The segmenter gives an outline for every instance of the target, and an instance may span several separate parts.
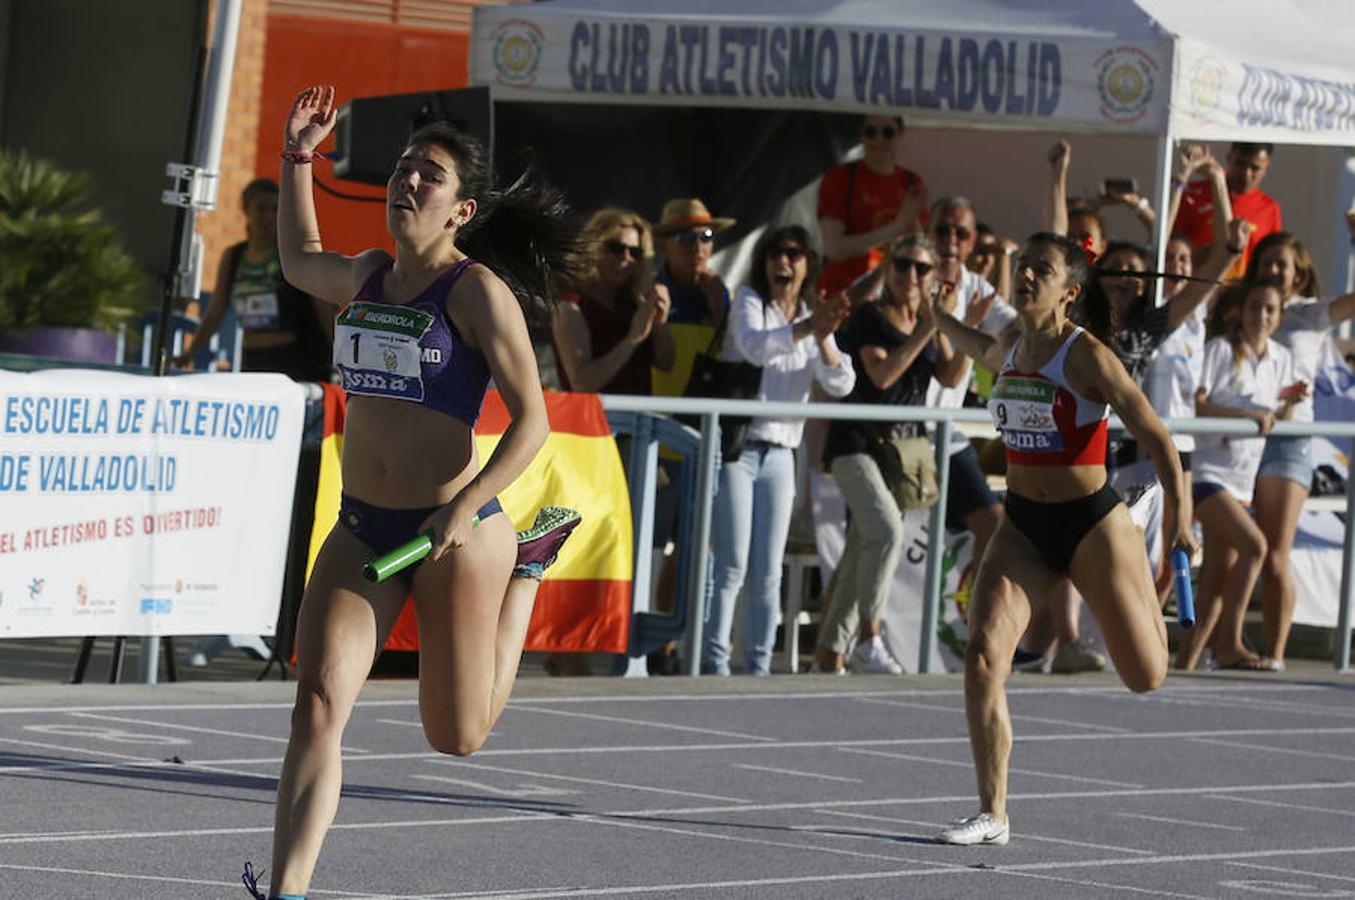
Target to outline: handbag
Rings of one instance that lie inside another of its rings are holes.
[[[935,504],[939,498],[938,472],[931,440],[924,436],[894,437],[887,434],[877,434],[870,443],[867,452],[879,467],[882,477],[900,512],[929,507]]]
[[[718,358],[730,314],[726,314],[705,352],[696,354],[684,393],[684,397],[699,397],[729,399],[758,399],[761,389],[762,367],[744,361],[730,362]],[[721,438],[721,457],[726,463],[735,459],[741,454],[752,417],[723,415],[719,419]],[[700,416],[678,415],[677,420],[693,428],[700,428]]]

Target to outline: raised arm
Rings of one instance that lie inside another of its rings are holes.
[[[380,255],[383,251],[370,251],[355,258],[323,250],[314,204],[311,157],[333,129],[336,115],[333,86],[312,86],[300,92],[294,102],[285,127],[285,150],[280,176],[278,243],[283,272],[287,281],[314,297],[336,304],[348,301],[353,295],[359,270],[370,269],[373,261],[367,257]]]
[[[1050,179],[1046,195],[1043,226],[1044,230],[1060,235],[1066,235],[1069,227],[1067,209],[1067,177],[1071,156],[1071,147],[1068,141],[1061,140],[1049,150]]]
[[[1196,274],[1202,281],[1190,281],[1168,303],[1168,329],[1173,330],[1186,320],[1200,304],[1211,299],[1222,286],[1218,281],[1241,256],[1245,252],[1252,229],[1251,223],[1244,219],[1235,219],[1228,222],[1224,228],[1216,231],[1209,255]]]
[[[1329,315],[1333,325],[1339,324],[1355,317],[1355,293],[1350,293],[1338,297],[1331,303]],[[1352,244],[1355,244],[1355,210],[1348,210],[1345,214],[1346,223],[1350,233]]]

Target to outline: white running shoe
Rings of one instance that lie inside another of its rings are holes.
[[[851,667],[853,672],[860,674],[882,674],[899,675],[904,674],[904,669],[889,651],[881,636],[877,634],[867,640],[858,643],[851,653]]]
[[[936,843],[967,846],[983,844],[1006,845],[1011,834],[1008,821],[1000,821],[991,813],[984,812],[972,817],[958,820],[942,831],[935,837]]]
[[[1090,638],[1081,637],[1070,642],[1060,645],[1055,654],[1051,667],[1051,671],[1058,674],[1070,674],[1103,671],[1106,667],[1106,659],[1102,654],[1096,651]]]

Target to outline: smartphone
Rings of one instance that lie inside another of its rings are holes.
[[[1103,196],[1134,194],[1138,193],[1136,178],[1128,178],[1107,178],[1102,181],[1101,192]]]

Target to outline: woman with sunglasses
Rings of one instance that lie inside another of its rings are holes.
[[[1266,668],[1276,671],[1283,670],[1295,602],[1295,589],[1289,566],[1289,557],[1302,508],[1308,497],[1313,473],[1311,437],[1268,435],[1253,494],[1255,520],[1267,540],[1268,548],[1260,578]],[[1325,342],[1338,324],[1355,318],[1355,293],[1323,301],[1308,250],[1297,238],[1286,232],[1276,232],[1265,237],[1253,247],[1243,282],[1265,281],[1279,288],[1283,302],[1282,318],[1272,338],[1293,355],[1295,378],[1313,385]],[[1311,395],[1295,406],[1292,418],[1294,422],[1312,422],[1315,417]],[[1347,215],[1347,224],[1355,241],[1355,216]]]
[[[881,635],[882,618],[905,538],[900,511],[874,459],[867,452],[879,437],[921,436],[926,432],[922,423],[881,423],[832,420],[826,439],[823,460],[844,498],[851,515],[844,549],[835,577],[833,595],[820,629],[814,670],[837,673],[845,671],[845,652],[854,635],[859,638],[851,658],[853,672],[877,674],[901,674],[903,670],[886,646]],[[898,239],[890,247],[884,293],[880,300],[859,305],[841,332],[842,347],[850,356],[858,377],[846,402],[885,405],[924,405],[932,376],[947,387],[957,385],[968,364],[938,332],[932,304],[938,258],[926,236],[915,232]],[[940,309],[955,309],[956,295],[951,285],[941,298]]]
[[[703,674],[730,675],[729,648],[736,598],[746,584],[743,654],[746,675],[769,675],[775,637],[783,558],[795,497],[795,450],[801,443],[805,419],[754,417],[748,425],[747,438],[737,458],[723,460],[715,506],[713,591],[703,639],[701,666]],[[831,397],[840,398],[851,392],[856,380],[850,357],[839,351],[833,335],[849,311],[844,297],[819,295],[815,288],[819,259],[803,226],[794,225],[768,230],[755,246],[751,285],[740,288],[733,301],[723,345],[724,359],[746,361],[763,368],[759,400],[805,403],[815,382]]]
[[[830,168],[822,175],[818,195],[818,220],[826,260],[819,287],[831,294],[847,288],[853,281],[884,259],[883,247],[902,234],[926,227],[927,189],[920,175],[899,165],[895,156],[905,128],[901,116],[870,115],[863,117],[860,135],[864,153],[861,159]]]
[[[560,296],[553,311],[552,336],[562,384],[565,390],[650,396],[651,390],[650,367],[666,372],[672,368],[675,355],[673,338],[667,323],[671,300],[666,286],[655,284],[645,291],[644,282],[654,255],[650,225],[635,212],[608,206],[591,215],[580,234],[583,278],[580,283]]]
[[[1068,577],[1087,596],[1123,683],[1136,693],[1158,688],[1167,672],[1167,639],[1141,536],[1107,479],[1105,451],[1109,410],[1113,409],[1153,458],[1174,516],[1173,543],[1192,552],[1191,499],[1169,434],[1113,352],[1069,318],[1069,308],[1079,297],[1089,272],[1082,246],[1062,235],[1039,233],[1029,238],[1018,259],[1013,300],[1019,327],[998,337],[967,327],[948,313],[938,312],[939,329],[961,351],[999,373],[989,407],[1006,445],[1008,458],[1006,513],[979,566],[968,612],[969,637],[965,657],[965,706],[978,784],[980,812],[941,831],[936,840],[951,845],[1008,843],[1007,780],[1013,733],[1004,690],[1019,636],[1059,582]]]

